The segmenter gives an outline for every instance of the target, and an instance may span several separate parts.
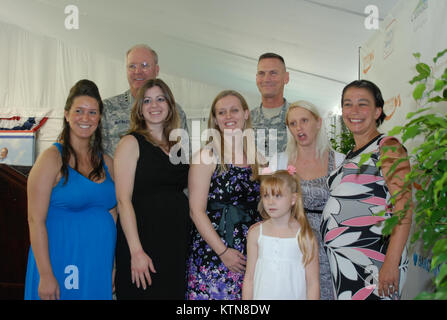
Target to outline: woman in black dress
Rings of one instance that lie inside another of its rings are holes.
[[[185,287],[185,267],[190,225],[188,200],[183,191],[187,184],[189,166],[183,163],[173,164],[170,160],[170,153],[177,142],[168,140],[170,131],[179,127],[179,120],[173,96],[168,86],[160,79],[152,79],[140,88],[131,115],[131,127],[128,135],[123,137],[117,147],[114,160],[116,175],[116,190],[118,201],[119,216],[116,255],[116,291],[118,299],[184,299]]]

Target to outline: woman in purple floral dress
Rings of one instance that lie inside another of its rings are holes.
[[[261,219],[256,208],[259,201],[259,184],[251,179],[253,175],[257,175],[257,161],[255,156],[251,158],[247,151],[247,145],[244,146],[241,131],[251,127],[249,110],[244,98],[237,92],[228,90],[220,93],[213,102],[210,114],[208,127],[215,130],[215,136],[193,159],[189,174],[189,193],[191,216],[195,226],[192,231],[192,240],[189,258],[187,264],[187,286],[186,299],[191,300],[240,300],[245,269],[246,243],[246,237],[249,227]]]

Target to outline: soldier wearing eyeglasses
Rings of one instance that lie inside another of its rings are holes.
[[[151,79],[155,79],[159,73],[158,56],[156,52],[148,46],[143,44],[138,44],[129,49],[126,55],[126,63],[127,77],[130,89],[123,93],[104,100],[104,110],[102,122],[102,128],[104,149],[107,154],[113,157],[117,145],[121,137],[126,133],[129,128],[131,111],[137,91],[147,81]],[[176,102],[176,107],[178,111],[182,128],[188,131],[186,115],[180,106]]]

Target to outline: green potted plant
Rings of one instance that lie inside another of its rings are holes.
[[[353,135],[347,128],[344,124],[342,120],[341,123],[341,133],[329,139],[332,147],[335,151],[342,153],[346,155],[350,150],[352,150],[355,145],[355,143]],[[332,134],[336,133],[335,132],[336,127],[335,125],[331,125],[332,129],[333,129]]]
[[[439,59],[447,53],[447,49],[438,54],[433,60],[434,63],[432,67],[420,61],[421,56],[418,52],[414,55],[418,62],[416,66],[417,75],[411,80],[410,84],[416,85],[413,91],[413,96],[419,106],[418,110],[407,114],[408,122],[402,126],[396,126],[387,134],[393,136],[401,134],[403,143],[415,138],[423,139],[422,143],[409,153],[407,158],[397,161],[388,174],[392,175],[397,165],[401,161],[410,160],[412,167],[410,173],[406,175],[404,189],[412,185],[415,191],[413,211],[415,224],[411,244],[421,239],[425,250],[432,250],[432,256],[431,271],[437,271],[434,280],[434,293],[422,292],[415,299],[438,299],[443,300],[447,299],[447,111],[439,109],[440,103],[447,103],[447,67],[439,77],[432,71],[438,69],[437,63]],[[410,203],[407,203],[406,207],[392,217],[386,220],[383,234],[388,235],[410,207]],[[391,200],[392,201],[399,194],[395,194]]]

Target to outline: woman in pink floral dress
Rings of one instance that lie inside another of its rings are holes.
[[[343,121],[353,134],[356,146],[347,155],[341,167],[329,176],[328,181],[331,195],[323,212],[321,230],[324,246],[329,259],[336,298],[359,300],[400,299],[408,266],[406,245],[411,225],[411,210],[409,210],[399,224],[395,226],[390,236],[382,236],[384,220],[390,218],[394,212],[404,209],[407,200],[411,198],[411,190],[404,190],[397,198],[393,206],[390,201],[391,195],[403,190],[403,179],[410,169],[409,161],[400,162],[393,174],[387,175],[392,165],[398,160],[406,157],[406,150],[395,138],[385,136],[379,133],[377,128],[385,119],[383,108],[384,102],[379,88],[371,82],[364,80],[352,82],[343,89],[342,106]],[[362,154],[371,153],[371,158],[360,167],[359,164]],[[376,163],[382,159],[382,167],[376,167]],[[376,215],[384,209],[385,215]]]

